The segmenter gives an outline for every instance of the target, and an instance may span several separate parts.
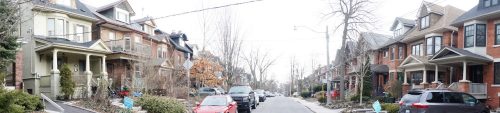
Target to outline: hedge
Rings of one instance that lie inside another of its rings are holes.
[[[138,105],[142,106],[143,109],[147,110],[148,113],[185,113],[186,111],[185,105],[182,103],[176,100],[177,99],[163,97],[155,96],[145,95],[141,97],[140,97],[137,102]]]

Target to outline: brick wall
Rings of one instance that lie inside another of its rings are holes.
[[[23,58],[22,60],[23,56],[23,52],[22,51],[18,51],[16,55],[15,64],[15,68],[14,72],[15,76],[15,85],[16,89],[23,89],[23,85],[22,87],[23,81]]]

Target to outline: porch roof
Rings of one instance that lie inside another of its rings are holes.
[[[371,64],[371,71],[379,73],[384,73],[389,72],[389,67],[387,65],[377,64]]]
[[[457,63],[465,61],[480,63],[484,63],[494,61],[484,56],[476,54],[466,50],[452,47],[444,47],[444,48],[437,52],[437,54],[433,56],[430,60],[430,62],[440,64],[446,64]]]
[[[43,50],[54,47],[61,48],[76,50],[79,50],[89,52],[102,54],[106,54],[111,53],[111,50],[100,40],[94,40],[87,42],[80,43],[78,42],[74,42],[67,39],[61,38],[56,38],[41,36],[35,36],[36,44],[35,48],[37,51],[42,50]]]

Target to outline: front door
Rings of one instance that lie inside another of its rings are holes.
[[[477,65],[473,66],[469,66],[468,72],[469,76],[468,74],[469,80],[473,83],[483,83],[483,66],[481,65]]]

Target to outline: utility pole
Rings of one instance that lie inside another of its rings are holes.
[[[325,30],[326,38],[326,50],[327,56],[326,54],[327,58],[327,69],[326,73],[327,85],[327,104],[331,104],[331,88],[330,90],[331,85],[330,76],[332,74],[328,74],[330,73],[330,64],[329,49],[329,39],[328,26],[326,26],[326,32]]]

